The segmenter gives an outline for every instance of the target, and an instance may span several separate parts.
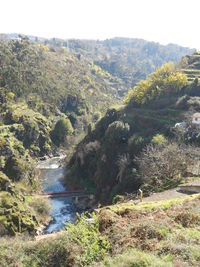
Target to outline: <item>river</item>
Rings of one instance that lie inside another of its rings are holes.
[[[50,159],[40,162],[37,168],[40,169],[40,178],[44,193],[45,192],[60,192],[67,191],[67,188],[63,187],[62,180],[64,176],[64,168],[59,166],[59,160],[63,157],[55,157]],[[52,219],[49,224],[44,230],[44,233],[50,233],[58,231],[63,227],[66,222],[74,222],[76,214],[76,209],[74,205],[73,200],[72,198],[52,198],[50,199],[52,206],[52,210],[51,215]]]

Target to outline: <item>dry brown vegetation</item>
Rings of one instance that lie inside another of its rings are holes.
[[[112,257],[126,252],[128,248],[136,249],[148,254],[158,256],[160,259],[170,254],[172,266],[199,266],[200,262],[200,195],[192,200],[181,200],[177,205],[176,200],[171,202],[167,201],[163,201],[138,205],[132,204],[132,208],[124,203],[123,208],[119,209],[120,205],[101,209],[99,213],[100,229],[101,233],[108,238],[111,244],[111,253]],[[133,265],[120,265],[123,266],[161,266],[159,265]],[[109,264],[105,266],[121,266],[119,265],[115,265],[108,260]],[[128,253],[130,257],[132,252]],[[162,266],[168,266],[167,264]]]

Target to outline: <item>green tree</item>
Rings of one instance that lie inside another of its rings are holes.
[[[129,91],[125,99],[125,103],[129,103],[133,102],[135,103],[144,105],[152,100],[157,98],[162,95],[167,95],[171,94],[176,93],[182,89],[183,87],[187,85],[187,76],[178,70],[174,63],[171,62],[166,64],[159,68],[153,73],[145,80],[141,80],[134,88],[133,90]]]
[[[123,143],[127,141],[130,129],[130,127],[128,123],[125,123],[125,124],[121,121],[115,121],[109,125],[106,131],[105,136],[108,143]]]
[[[64,142],[66,137],[67,136],[72,134],[73,132],[73,128],[71,123],[69,119],[61,119],[57,121],[51,135],[52,139],[53,142],[58,146]]]
[[[155,134],[157,135],[153,136],[152,140],[152,144],[155,145],[161,146],[164,145],[168,142],[164,135],[160,134]]]

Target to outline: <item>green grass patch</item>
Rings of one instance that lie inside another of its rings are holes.
[[[169,209],[174,205],[180,204],[187,200],[192,200],[199,197],[200,195],[200,194],[194,194],[196,195],[192,195],[179,198],[170,200],[165,200],[154,202],[148,202],[134,203],[130,202],[118,204],[110,206],[109,206],[105,209],[109,209],[118,214],[126,210],[134,210],[139,211],[146,210],[151,211],[155,210],[159,208],[164,209]]]
[[[166,267],[170,267],[174,266],[173,263],[173,257],[169,255],[165,256],[161,258],[150,253],[148,253],[141,251],[137,249],[129,249],[129,250],[125,252],[120,255],[113,258],[109,257],[104,260],[104,261],[105,262],[100,265],[94,265],[97,266],[118,267]]]

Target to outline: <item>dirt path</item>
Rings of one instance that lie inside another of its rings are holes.
[[[155,193],[148,197],[145,197],[143,200],[143,202],[153,202],[165,200],[169,200],[183,197],[187,195],[187,193],[183,193],[178,191],[179,188],[178,187],[176,188],[159,193]],[[191,186],[195,186],[193,185],[200,187],[200,180],[199,180],[197,181],[196,181],[184,184],[184,185]]]
[[[148,197],[145,197],[143,200],[143,202],[154,202],[164,200],[176,199],[177,198],[183,197],[187,194],[179,192],[178,193],[177,189],[178,188],[169,190],[159,193],[155,193]]]

